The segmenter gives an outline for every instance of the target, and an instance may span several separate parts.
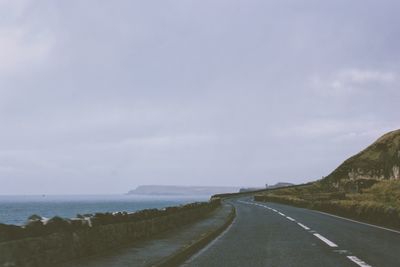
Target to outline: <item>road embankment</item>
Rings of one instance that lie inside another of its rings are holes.
[[[228,227],[235,217],[236,212],[233,206],[223,202],[222,205],[215,209],[205,218],[178,228],[170,230],[154,236],[153,238],[136,243],[129,246],[94,257],[86,258],[69,262],[59,267],[124,267],[129,266],[144,267],[177,266],[186,259],[206,245]]]
[[[261,194],[257,194],[253,196],[255,201],[272,202],[279,203],[304,208],[312,209],[348,218],[395,229],[400,229],[400,210],[390,206],[371,202],[366,203],[346,200],[318,201],[309,201],[302,199],[294,198],[290,196]]]
[[[141,241],[150,239],[158,234],[180,228],[197,221],[206,218],[222,204],[218,199],[209,202],[193,203],[177,207],[172,207],[159,210],[155,209],[141,211],[133,213],[100,213],[87,217],[69,220],[58,218],[54,218],[45,224],[38,220],[24,227],[5,225],[0,225],[0,266],[21,267],[28,266],[32,267],[41,266],[55,266],[61,263],[76,259],[100,254]]]
[[[233,205],[229,205],[224,209],[230,209],[229,213],[222,211],[219,215],[220,219],[216,218],[210,218],[215,220],[214,225],[205,230],[205,232],[194,239],[190,241],[190,243],[184,246],[168,257],[162,260],[154,266],[158,267],[162,267],[177,266],[182,263],[204,247],[209,243],[216,238],[230,226],[236,216],[236,211]]]

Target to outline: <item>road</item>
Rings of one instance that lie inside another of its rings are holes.
[[[359,266],[364,267],[400,267],[400,232],[390,230],[356,222],[314,211],[275,203],[255,202],[250,198],[243,198],[230,201],[237,209],[237,217],[231,226],[215,240],[182,265],[186,267],[201,266],[213,267],[236,266],[291,267],[289,266],[322,267],[355,267]]]

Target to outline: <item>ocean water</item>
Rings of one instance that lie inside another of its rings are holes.
[[[152,196],[130,195],[48,195],[44,196],[0,196],[0,223],[20,225],[24,224],[30,215],[35,214],[48,218],[55,216],[70,218],[74,217],[78,214],[83,214],[99,212],[109,212],[124,211],[131,212],[143,209],[156,208],[160,208],[179,205],[199,201],[207,201],[210,196]]]

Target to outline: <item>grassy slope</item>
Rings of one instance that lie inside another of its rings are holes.
[[[285,188],[272,191],[259,192],[255,197],[258,200],[271,201],[330,212],[344,216],[392,227],[400,228],[400,179],[393,179],[393,166],[400,166],[400,129],[386,134],[380,138],[373,144],[356,155],[347,160],[328,176],[324,179],[305,186]],[[351,183],[356,183],[358,178],[358,181],[371,180],[375,182],[360,190],[347,190],[351,187],[342,186],[336,187],[331,185],[339,181],[343,185]],[[355,169],[360,175],[354,179],[350,179],[348,173]]]
[[[371,145],[359,153],[351,157],[345,161],[329,175],[325,179],[325,181],[336,182],[349,179],[349,173],[353,172],[357,172],[362,176],[373,178],[382,178],[387,179],[393,177],[393,166],[400,166],[400,130],[395,130],[384,135]]]
[[[342,191],[329,191],[318,183],[300,188],[283,189],[272,192],[255,195],[255,200],[275,202],[323,211],[342,216],[381,225],[394,228],[400,229],[400,180],[386,180],[378,183],[360,193],[346,193]]]

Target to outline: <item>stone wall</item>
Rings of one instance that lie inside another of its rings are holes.
[[[42,234],[30,237],[25,232],[25,236],[21,235],[14,236],[13,240],[9,240],[0,242],[0,266],[7,267],[18,267],[55,266],[59,263],[82,257],[98,254],[105,251],[127,245],[139,240],[149,238],[155,234],[170,230],[197,220],[208,215],[208,214],[221,204],[217,199],[207,203],[191,204],[179,207],[173,207],[162,210],[152,210],[144,216],[132,216],[123,220],[119,217],[115,216],[116,223],[112,223],[113,217],[110,215],[108,219],[99,220],[92,226],[85,224],[86,218],[82,218],[82,226],[76,227],[62,227],[58,230],[53,228],[51,233],[42,230]],[[96,222],[95,215],[93,221]]]

